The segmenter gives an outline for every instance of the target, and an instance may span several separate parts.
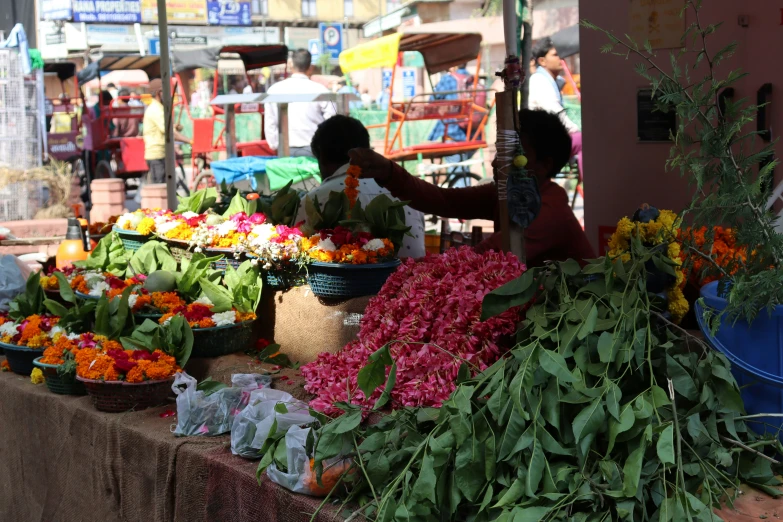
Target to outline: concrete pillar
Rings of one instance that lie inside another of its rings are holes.
[[[106,222],[110,217],[124,213],[125,207],[125,182],[121,179],[97,179],[91,182],[91,196],[93,205],[90,218],[94,222]]]
[[[164,209],[168,208],[167,197],[167,187],[165,183],[160,184],[146,184],[141,187],[141,207],[145,209]]]

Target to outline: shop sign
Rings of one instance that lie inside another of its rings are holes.
[[[167,16],[167,20],[169,24],[207,24],[207,9],[205,0],[166,0]],[[157,24],[158,20],[157,11],[157,0],[141,0],[141,15],[143,23]]]
[[[251,5],[249,0],[219,0],[213,1],[211,0],[207,2],[208,18],[208,24],[213,25],[238,26],[251,26]]]
[[[71,0],[41,0],[40,6],[41,20],[70,20],[72,16],[71,4]]]
[[[66,37],[64,33],[60,32],[59,33],[49,34],[45,35],[45,41],[47,45],[53,45],[64,44],[66,41]]]
[[[74,18],[75,22],[98,23],[111,23],[132,24],[141,22],[141,0],[74,0],[73,4]]]

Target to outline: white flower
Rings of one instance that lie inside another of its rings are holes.
[[[121,216],[117,221],[116,226],[121,229],[128,229],[135,230],[136,228],[143,218],[142,214],[134,212],[135,213],[128,213]]]
[[[251,236],[255,236],[254,243],[259,244],[267,242],[276,235],[276,227],[273,225],[264,223],[264,224],[254,226],[251,232]]]
[[[190,219],[199,216],[199,214],[191,211],[188,211],[181,214],[181,216],[185,219]]]
[[[17,334],[17,324],[13,322],[6,322],[0,326],[0,336],[4,337],[5,336],[13,336]]]
[[[216,326],[220,326],[233,325],[236,321],[236,314],[234,310],[230,310],[225,312],[215,313],[212,317],[213,322],[215,322]]]
[[[78,340],[81,336],[81,334],[75,333],[67,333],[66,336],[69,340]]]
[[[166,221],[159,224],[156,223],[156,229],[159,234],[163,235],[177,227],[180,223],[176,221]]]
[[[214,306],[214,303],[210,300],[208,296],[204,295],[194,301],[194,303],[201,304],[207,306]]]
[[[362,247],[363,250],[368,251],[377,251],[385,247],[385,245],[381,239],[372,239],[366,244]]]
[[[137,294],[130,294],[129,297],[128,304],[130,308],[133,308],[137,302],[138,296]]]
[[[162,324],[164,326],[168,326],[171,321],[171,318],[172,320],[173,316],[168,316],[170,317],[166,318]]]
[[[333,252],[337,250],[337,247],[330,238],[324,239],[326,240],[321,240],[318,244],[316,248],[326,252]]]
[[[236,230],[238,225],[236,222],[229,220],[217,225],[216,229],[219,236],[227,236],[231,232]]]
[[[254,257],[254,258],[251,259],[251,265],[253,266],[257,266],[259,262],[259,259]]]
[[[106,291],[110,290],[110,285],[104,281],[97,281],[95,285],[91,287],[89,291],[89,295],[94,296],[101,296],[105,290]]]
[[[203,250],[200,246],[198,246],[194,248],[194,252],[196,253],[200,253],[204,251]]]
[[[57,334],[61,334],[65,333],[65,331],[62,327],[55,325],[55,326],[51,328],[48,334],[51,339],[54,339]]]

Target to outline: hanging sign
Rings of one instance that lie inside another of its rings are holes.
[[[124,24],[141,23],[141,4],[140,0],[74,0],[73,5],[73,17],[75,22],[98,23],[120,23]]]
[[[72,16],[71,4],[71,0],[42,0],[40,4],[40,12],[42,20],[70,20]]]
[[[251,26],[251,5],[249,0],[210,0],[207,2],[208,22],[211,25],[240,26]]]
[[[411,68],[411,69],[402,69],[403,96],[407,98],[411,98],[415,96],[416,80],[416,70]]]
[[[322,47],[323,54],[329,55],[332,61],[337,62],[343,49],[343,28],[342,24],[329,24],[321,22],[319,26],[320,39]]]
[[[205,0],[166,0],[167,16],[167,20],[169,24],[207,24],[207,8]],[[158,24],[157,0],[141,0],[142,13],[142,23]]]

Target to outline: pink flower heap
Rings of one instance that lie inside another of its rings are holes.
[[[397,364],[396,384],[392,392],[392,407],[439,406],[452,394],[462,358],[482,371],[500,358],[506,348],[502,343],[513,335],[521,315],[520,308],[515,308],[481,323],[480,319],[482,300],[486,294],[520,275],[526,268],[513,255],[491,252],[482,255],[465,246],[458,250],[452,249],[439,256],[428,256],[419,262],[409,259],[389,278],[378,296],[371,300],[362,321],[358,339],[335,354],[321,353],[316,361],[303,367],[302,373],[306,379],[305,390],[318,396],[311,402],[311,407],[329,414],[340,413],[333,403],[348,400],[350,388],[350,402],[371,407],[383,391],[381,386],[371,397],[365,397],[357,384],[357,372],[367,364],[369,355],[393,340],[390,353]]]

